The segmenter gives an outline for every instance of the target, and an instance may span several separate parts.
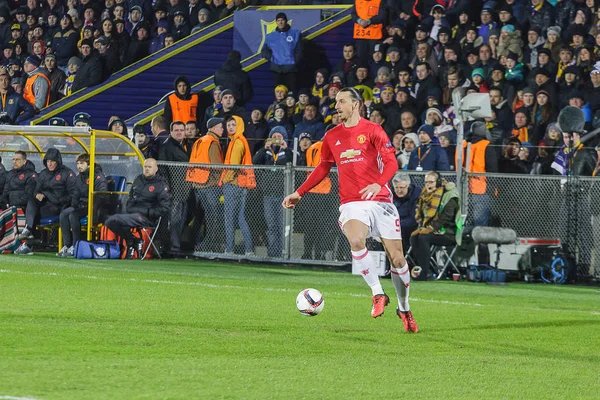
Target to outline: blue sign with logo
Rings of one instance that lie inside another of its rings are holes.
[[[233,48],[241,53],[242,60],[256,53],[261,51],[267,34],[273,32],[276,28],[275,16],[282,10],[244,10],[234,13],[234,27]],[[289,10],[285,12],[288,19],[288,24],[294,28],[302,31],[315,25],[321,21],[321,10]]]

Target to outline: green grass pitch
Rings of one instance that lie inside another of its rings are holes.
[[[70,399],[450,399],[597,399],[600,386],[600,293],[599,288],[512,283],[503,288],[463,282],[416,282],[411,285],[411,307],[422,332],[406,335],[395,313],[395,295],[383,318],[370,318],[370,292],[361,278],[339,271],[193,261],[104,261],[62,260],[45,254],[28,257],[0,256],[0,398]],[[296,293],[311,286],[324,292],[325,310],[317,317],[303,317],[295,308]],[[388,295],[395,294],[390,279],[383,282]]]

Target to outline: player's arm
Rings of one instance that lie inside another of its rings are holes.
[[[382,157],[383,166],[383,170],[377,182],[371,184],[364,188],[359,192],[363,200],[368,200],[376,196],[380,192],[381,188],[391,180],[398,169],[398,164],[395,155],[395,150],[387,135],[380,126],[374,131],[372,133],[372,143]]]
[[[282,204],[284,208],[293,208],[300,200],[304,195],[321,182],[324,178],[328,176],[329,172],[334,164],[334,159],[328,144],[327,140],[323,140],[323,144],[321,150],[321,158],[319,163],[307,178],[305,182],[293,193],[289,195],[284,199]]]

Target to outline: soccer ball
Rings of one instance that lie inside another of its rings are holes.
[[[301,291],[298,295],[296,299],[296,305],[301,314],[308,316],[316,316],[323,310],[324,306],[324,300],[322,295],[320,291],[312,288],[308,288]]]

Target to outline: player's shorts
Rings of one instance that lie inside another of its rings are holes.
[[[342,231],[345,223],[350,220],[359,220],[370,228],[368,236],[380,241],[379,238],[401,240],[401,232],[399,216],[398,212],[395,206],[391,203],[368,201],[356,201],[341,205],[339,209],[340,215],[338,222]]]

